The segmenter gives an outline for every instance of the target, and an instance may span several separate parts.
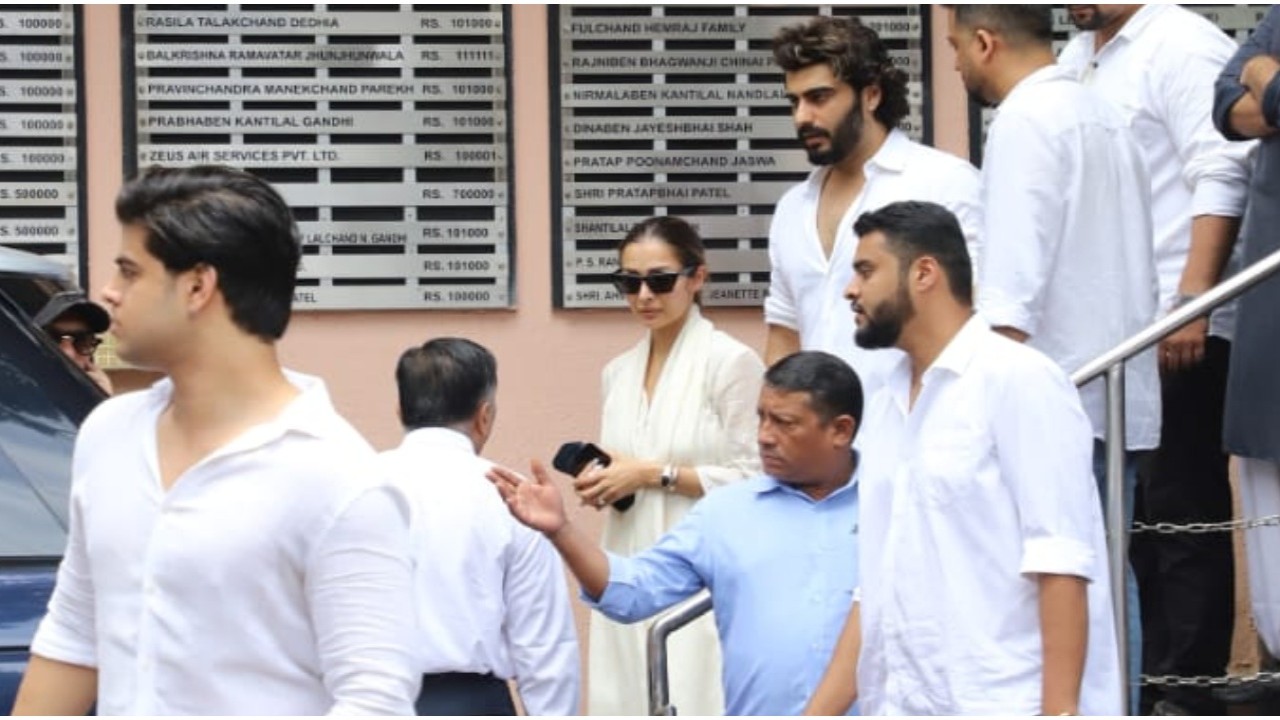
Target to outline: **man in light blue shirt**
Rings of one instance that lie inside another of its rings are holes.
[[[863,407],[859,378],[843,360],[824,352],[802,352],[785,357],[767,371],[758,406],[758,444],[765,474],[709,492],[678,524],[651,548],[627,559],[604,551],[566,516],[559,490],[535,461],[532,481],[500,467],[488,473],[517,519],[548,536],[582,586],[584,597],[593,607],[616,620],[632,623],[652,616],[707,587],[711,592],[722,649],[724,691],[728,715],[798,715],[818,683],[852,605],[854,588],[858,585],[856,455],[850,449]]]

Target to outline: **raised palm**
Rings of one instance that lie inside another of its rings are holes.
[[[486,473],[486,477],[493,483],[506,503],[511,514],[524,525],[548,535],[558,532],[566,523],[566,515],[559,490],[549,478],[543,465],[535,460],[531,462],[532,479],[525,478],[515,471],[495,465]]]

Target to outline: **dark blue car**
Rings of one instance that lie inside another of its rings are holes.
[[[97,386],[62,354],[30,320],[53,294],[73,287],[68,272],[59,264],[0,246],[0,713],[9,714],[27,660],[29,645],[37,623],[43,615],[66,539],[71,458],[75,435],[83,419],[104,396]]]

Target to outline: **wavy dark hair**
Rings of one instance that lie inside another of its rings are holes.
[[[773,37],[772,48],[775,61],[784,72],[793,72],[820,63],[828,63],[835,75],[859,93],[868,86],[879,86],[882,98],[873,115],[886,129],[896,127],[909,111],[906,73],[894,65],[886,47],[876,32],[854,17],[817,16],[804,23],[783,28]]]

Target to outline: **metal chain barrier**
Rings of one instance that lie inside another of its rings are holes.
[[[1141,685],[1164,687],[1218,688],[1260,684],[1280,684],[1280,672],[1262,671],[1251,675],[1233,676],[1208,676],[1142,675],[1139,680]],[[1144,533],[1171,534],[1179,533],[1200,534],[1246,530],[1259,527],[1280,526],[1280,514],[1257,518],[1211,523],[1202,522],[1183,524],[1164,522],[1150,524],[1134,521],[1131,530],[1132,534]]]
[[[1166,687],[1187,687],[1206,688],[1229,687],[1258,684],[1280,684],[1280,672],[1263,672],[1242,676],[1223,676],[1219,677],[1203,676],[1184,677],[1171,675],[1142,675],[1139,682],[1143,685]]]
[[[1131,530],[1131,534],[1146,533],[1171,534],[1178,533],[1201,534],[1220,532],[1230,532],[1238,529],[1243,530],[1268,526],[1280,526],[1280,514],[1251,519],[1211,523],[1199,522],[1180,525],[1168,522],[1150,524],[1134,521]]]

